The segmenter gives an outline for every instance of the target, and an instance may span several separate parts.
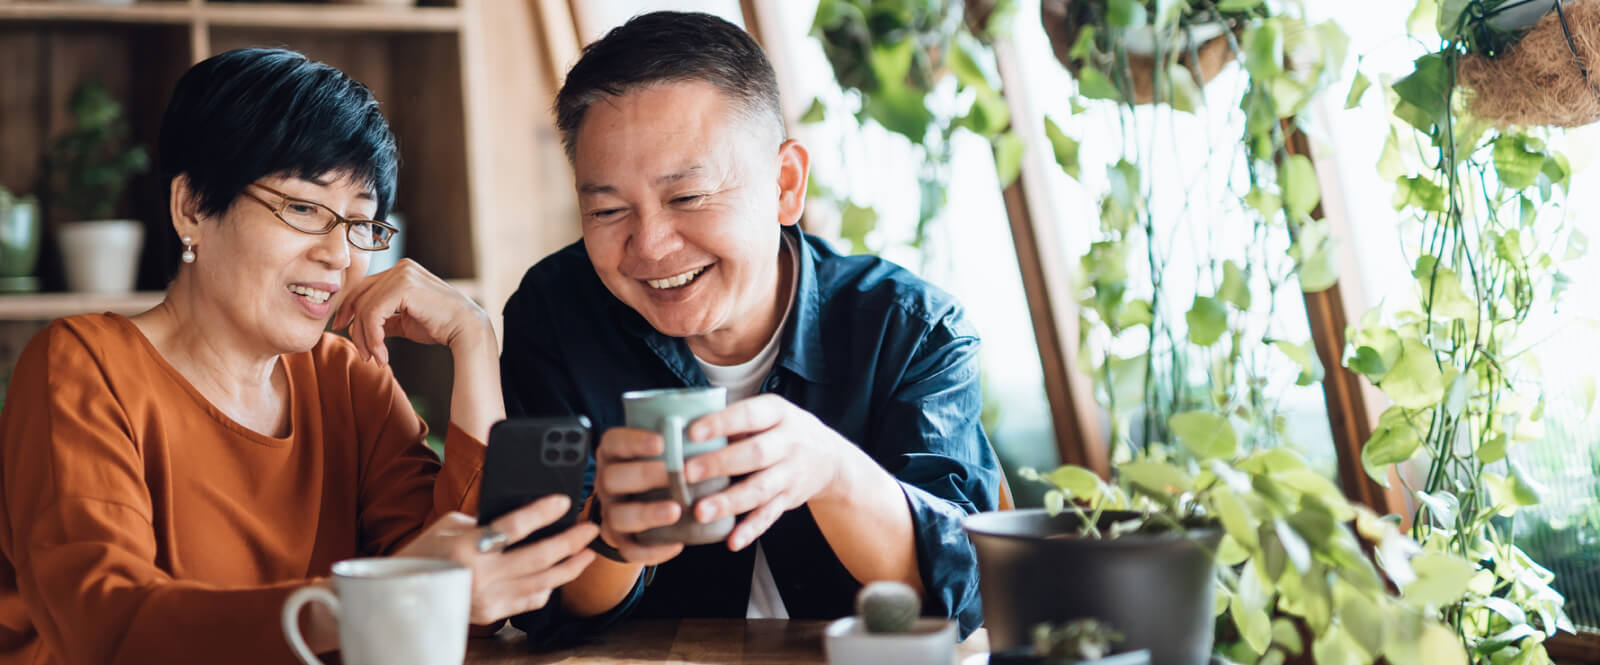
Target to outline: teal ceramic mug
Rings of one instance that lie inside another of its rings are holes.
[[[692,484],[686,482],[683,471],[685,460],[726,447],[727,438],[719,438],[698,442],[688,441],[685,430],[696,418],[722,410],[726,405],[726,389],[719,387],[696,387],[624,392],[622,397],[627,427],[660,432],[665,442],[664,452],[659,458],[667,467],[668,487],[631,496],[629,500],[646,501],[674,500],[683,508],[677,523],[640,532],[635,538],[644,544],[682,543],[692,545],[708,544],[725,539],[732,530],[735,520],[730,515],[709,523],[695,521],[692,508],[697,500],[725,489],[729,483],[728,477],[709,478]]]

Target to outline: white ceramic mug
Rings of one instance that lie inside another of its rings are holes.
[[[471,597],[471,572],[466,568],[451,561],[415,558],[359,558],[338,562],[332,567],[334,591],[315,586],[296,590],[286,601],[282,615],[283,628],[293,651],[308,665],[322,665],[306,643],[298,627],[302,606],[314,602],[324,603],[337,618],[342,663],[349,665],[461,665],[465,656]]]

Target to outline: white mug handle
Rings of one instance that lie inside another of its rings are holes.
[[[297,590],[290,595],[284,606],[282,614],[282,625],[292,651],[307,665],[323,665],[306,643],[299,627],[299,615],[304,605],[314,602],[323,602],[333,614],[336,620],[339,619],[341,606],[337,597],[332,591],[320,586],[307,586]]]

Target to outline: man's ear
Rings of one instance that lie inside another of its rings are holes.
[[[803,213],[806,198],[809,169],[809,153],[797,140],[790,139],[783,142],[780,147],[778,180],[779,192],[779,222],[786,226],[791,226],[799,222]]]
[[[194,238],[198,245],[201,216],[199,212],[199,193],[191,188],[191,184],[186,174],[181,174],[174,177],[170,183],[169,210],[174,228],[179,238],[190,237]]]

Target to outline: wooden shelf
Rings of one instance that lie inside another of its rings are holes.
[[[40,1],[6,2],[0,0],[0,21],[174,25],[201,23],[217,26],[244,26],[262,28],[387,32],[455,32],[461,27],[461,12],[455,7],[421,7],[399,8],[353,5],[323,5],[264,3],[210,3],[195,5],[182,2],[140,2],[123,6]]]
[[[0,320],[46,320],[86,313],[111,312],[127,315],[135,314],[150,309],[161,301],[164,292],[151,291],[117,295],[68,293],[0,294]],[[447,280],[453,287],[476,300],[482,300],[476,280]]]

